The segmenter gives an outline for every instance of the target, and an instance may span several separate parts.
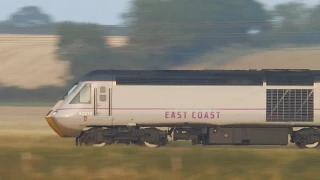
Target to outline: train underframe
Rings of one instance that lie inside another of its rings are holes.
[[[101,146],[110,145],[115,143],[119,143],[140,145],[144,145],[148,147],[156,147],[165,146],[168,142],[168,136],[172,137],[172,141],[184,140],[191,141],[193,145],[199,144],[206,145],[284,145],[288,145],[289,139],[290,136],[290,142],[295,144],[298,148],[313,148],[317,147],[320,141],[320,129],[316,127],[309,127],[294,131],[292,127],[180,127],[170,128],[167,130],[162,130],[155,128],[143,128],[136,126],[121,126],[117,127],[92,127],[89,129],[82,132],[79,137],[76,138],[76,145],[80,146],[84,145],[89,146]]]

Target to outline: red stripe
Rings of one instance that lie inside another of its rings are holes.
[[[240,110],[244,111],[249,110],[267,110],[264,108],[206,108],[202,109],[198,108],[112,108],[112,110]],[[85,109],[90,110],[94,108],[60,108],[56,110],[78,110]],[[96,108],[99,109],[110,109],[108,108]],[[316,108],[313,110],[320,110],[320,108]]]
[[[112,108],[112,110],[267,110],[264,108],[202,108],[204,109],[198,108]],[[75,109],[73,110],[80,109],[94,109],[92,108],[60,108],[56,110],[68,110]],[[99,109],[109,109],[107,108],[96,108]]]

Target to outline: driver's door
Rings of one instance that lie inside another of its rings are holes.
[[[97,86],[96,95],[96,116],[101,117],[111,117],[112,115],[112,86],[108,83],[104,83],[106,84],[100,84]]]

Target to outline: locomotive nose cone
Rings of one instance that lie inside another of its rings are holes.
[[[45,118],[50,127],[60,136],[63,137],[63,133],[61,131],[58,127],[54,119],[50,116],[46,116]]]

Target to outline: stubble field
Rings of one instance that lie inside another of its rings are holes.
[[[115,145],[104,147],[75,147],[74,139],[67,139],[61,138],[54,133],[47,124],[44,118],[50,107],[33,107],[19,106],[13,107],[0,106],[0,179],[69,179],[73,178],[82,179],[151,179],[205,179],[214,177],[216,179],[274,179],[318,179],[318,168],[320,164],[320,153],[319,149],[307,150],[300,150],[293,146],[283,147],[245,147],[223,146],[214,147],[192,146],[188,143],[171,143],[164,148],[153,149],[131,145]]]
[[[24,35],[4,34],[0,34],[0,85],[5,87],[10,86],[28,89],[33,89],[45,86],[51,86],[62,87],[66,85],[67,80],[73,78],[69,72],[70,63],[68,61],[64,61],[58,58],[56,54],[57,49],[58,37],[54,35]],[[127,37],[111,36],[105,38],[106,43],[112,47],[124,46],[127,42]]]

